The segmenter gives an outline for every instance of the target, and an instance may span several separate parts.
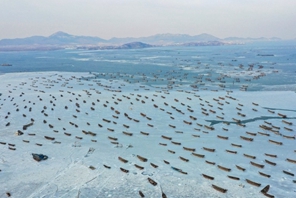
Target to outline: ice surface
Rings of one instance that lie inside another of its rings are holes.
[[[187,84],[170,89],[162,85],[149,86],[142,83],[131,83],[122,79],[104,79],[93,73],[47,72],[35,72],[31,73],[9,73],[1,75],[0,102],[0,153],[0,197],[5,197],[7,191],[14,197],[139,197],[139,190],[147,197],[161,197],[162,192],[170,197],[266,197],[259,191],[267,185],[271,185],[269,193],[278,197],[295,197],[295,177],[284,173],[283,170],[295,175],[295,164],[286,159],[296,160],[295,134],[296,104],[296,93],[292,91],[268,91],[244,92],[237,90],[232,92],[221,89],[216,91],[191,89]],[[46,154],[49,158],[45,161],[37,162],[32,158],[32,153]],[[222,193],[212,188],[212,184],[227,189],[227,193]],[[246,179],[261,183],[260,188],[247,183]],[[204,155],[204,158],[197,157],[183,147],[193,149],[196,154]],[[156,186],[149,184],[148,177],[157,182]],[[217,165],[231,169],[230,172],[220,169]],[[147,158],[147,162],[141,161],[137,155]],[[202,174],[210,175],[214,180],[206,179]],[[261,168],[251,164],[252,161],[265,167]],[[23,125],[34,123],[24,131]],[[253,141],[246,141],[240,137],[253,138]],[[238,177],[240,180],[231,180],[228,176]],[[239,170],[236,165],[245,168],[245,171]],[[204,148],[216,149],[213,153]],[[262,125],[272,128],[267,130],[262,128]],[[119,157],[129,161],[126,163],[122,162]],[[128,173],[122,172],[120,168],[127,169]],[[24,135],[17,135],[19,129]],[[271,177],[260,175],[259,171]],[[215,162],[214,166],[205,161]],[[182,169],[183,173],[172,168]],[[276,158],[265,155],[274,154]],[[150,163],[158,165],[155,169]],[[56,139],[48,140],[45,136]],[[265,160],[276,163],[272,165]],[[255,159],[249,157],[254,155]],[[184,161],[180,157],[189,161]]]

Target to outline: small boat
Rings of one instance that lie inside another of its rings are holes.
[[[139,155],[136,156],[142,161],[145,162],[149,161],[146,159],[148,158],[145,158]]]
[[[120,167],[120,170],[125,173],[128,173],[130,171],[126,169]]]
[[[240,178],[238,177],[228,175],[228,178],[235,180],[240,180]]]
[[[203,177],[207,179],[214,180],[214,177],[204,174],[202,174]]]
[[[1,64],[1,66],[11,66],[13,65],[8,63],[5,63]]]
[[[157,184],[157,182],[156,182],[152,179],[148,177],[148,179],[149,183],[153,185],[154,186],[158,185]]]
[[[213,184],[212,183],[212,187],[216,190],[220,192],[225,193],[227,192],[227,189],[223,188],[220,187]]]
[[[246,179],[247,183],[248,183],[257,187],[260,187],[261,185],[261,184],[248,179]]]
[[[277,164],[275,162],[271,162],[271,161],[265,159],[265,162],[271,165],[275,166]]]

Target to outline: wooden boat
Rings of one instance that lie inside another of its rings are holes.
[[[269,142],[279,145],[282,145],[284,143],[276,141],[269,139]]]
[[[123,131],[123,135],[124,134],[128,136],[132,136],[134,134],[132,133],[131,133]]]
[[[202,124],[196,123],[198,126],[202,127],[203,125]]]
[[[193,152],[192,155],[193,155],[200,158],[204,158],[205,156],[206,155],[198,154]]]
[[[126,169],[125,169],[121,167],[120,166],[120,170],[125,173],[128,173],[130,171]]]
[[[252,159],[256,159],[256,156],[249,155],[247,154],[243,154],[244,156]]]
[[[71,136],[71,133],[64,132],[65,135],[70,136]]]
[[[253,138],[243,137],[245,136],[240,136],[241,139],[248,141],[253,141]]]
[[[211,152],[215,152],[215,149],[203,147],[204,150]]]
[[[226,152],[234,154],[237,154],[237,151],[227,150],[226,148]]]
[[[217,137],[221,139],[228,140],[228,137],[226,136],[217,135]]]
[[[258,134],[266,136],[270,136],[270,134],[259,132],[258,133]]]
[[[242,146],[242,145],[231,143],[232,146],[241,148]]]
[[[143,157],[139,155],[136,156],[143,162],[147,162],[148,160],[148,159]]]
[[[169,164],[171,163],[165,160],[162,160],[164,161],[164,163]]]
[[[148,123],[147,125],[150,127],[155,127],[153,125]]]
[[[292,163],[296,163],[296,160],[293,160],[288,158],[285,160]]]
[[[168,140],[172,140],[172,137],[170,137],[162,135],[161,137]]]
[[[270,157],[277,158],[277,155],[273,154],[271,154],[265,153],[265,155]]]
[[[268,109],[268,112],[273,113],[274,113],[276,112]]]
[[[232,170],[229,168],[218,165],[217,166],[218,168],[225,171],[230,172]]]
[[[246,125],[241,123],[237,123],[237,125],[242,127],[246,127]]]
[[[191,122],[184,120],[183,121],[184,123],[190,125],[192,125],[192,122]]]
[[[45,139],[51,140],[55,140],[55,138],[54,137],[44,136]]]
[[[140,133],[147,136],[149,135],[149,133],[141,131]]]
[[[169,150],[167,151],[173,154],[175,154],[175,151]]]
[[[188,160],[190,159],[187,159],[181,156],[179,156],[180,159],[186,162],[190,161]]]
[[[269,191],[270,185],[265,186],[260,192],[263,193],[267,193]]]
[[[272,128],[273,127],[269,127],[265,125],[259,125],[259,127],[265,130],[271,130]]]
[[[150,165],[154,168],[158,168],[158,165],[154,164],[155,163],[150,163]]]
[[[295,139],[295,136],[291,136],[283,135],[284,138],[291,139]]]
[[[193,152],[197,149],[193,148],[183,147],[183,149],[191,152]]]
[[[257,187],[260,187],[261,185],[261,184],[248,179],[246,179],[247,183],[248,183]]]
[[[286,116],[288,115],[286,115],[279,113],[278,114],[278,115],[284,118],[288,117]]]
[[[109,136],[108,137],[109,139],[115,141],[119,140],[118,139],[118,138],[113,137]]]
[[[119,156],[118,159],[124,163],[127,163],[129,161]]]
[[[264,168],[264,165],[260,164],[250,161],[250,164],[259,168]]]
[[[215,128],[211,126],[204,125],[205,128],[211,130],[215,130]]]
[[[236,167],[240,170],[245,171],[246,169],[240,166],[236,165]]]
[[[254,136],[258,135],[256,133],[248,132],[246,132],[248,135]]]
[[[259,171],[259,174],[265,177],[270,178],[270,175],[267,174]]]
[[[112,122],[111,121],[104,118],[102,120],[108,123]]]
[[[163,143],[159,143],[159,145],[163,146],[167,146],[167,144]]]
[[[9,145],[8,149],[12,150],[16,150],[16,148],[14,147],[10,147]]]
[[[280,130],[280,127],[279,127],[272,125],[272,129],[273,128]]]
[[[294,176],[294,173],[293,173],[283,170],[283,173],[287,174],[291,176]]]
[[[214,180],[214,177],[204,174],[202,174],[203,177],[207,179]]]
[[[92,136],[96,136],[97,134],[90,131],[87,133]]]
[[[35,144],[38,146],[42,146],[42,144],[38,143]]]
[[[27,143],[31,142],[28,140],[23,140],[23,142]]]
[[[282,120],[282,122],[286,124],[291,125],[294,123],[290,122],[289,122],[285,120]]]
[[[189,115],[190,119],[195,120],[197,120],[197,118],[190,115],[190,117]]]
[[[293,129],[285,127],[283,128],[289,131],[293,131]]]
[[[264,196],[265,194],[265,196],[270,198],[274,198],[275,196],[267,193],[263,193]]]
[[[146,114],[142,113],[140,113],[141,116],[146,117]]]
[[[145,167],[140,166],[136,164],[135,163],[135,167],[141,170],[145,169],[143,168]]]
[[[206,160],[205,160],[206,163],[211,165],[215,165],[217,163],[213,162],[210,161]]]
[[[146,196],[141,192],[143,191],[139,191],[139,194],[141,198],[144,198]]]
[[[176,145],[181,145],[181,143],[180,142],[176,142],[172,141],[170,142]]]
[[[181,170],[180,173],[185,174],[187,175],[188,173]]]
[[[212,187],[216,190],[220,192],[225,193],[227,192],[227,189],[217,186],[213,184],[212,183]]]
[[[191,136],[198,138],[200,137],[200,135],[196,135],[194,134]]]
[[[207,117],[209,114],[203,111],[202,110],[202,114],[206,115]]]
[[[240,178],[238,177],[228,175],[227,174],[228,178],[235,180],[240,180]]]
[[[148,177],[147,180],[148,178],[149,183],[153,185],[154,186],[158,185],[157,184],[157,182],[152,179]]]
[[[275,162],[271,162],[271,161],[265,159],[265,162],[271,165],[275,166],[277,164]]]

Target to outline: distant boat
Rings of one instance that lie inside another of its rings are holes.
[[[12,66],[12,64],[4,63],[0,66]]]

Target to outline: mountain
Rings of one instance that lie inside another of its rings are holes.
[[[94,44],[98,44],[107,41],[98,37],[82,36],[76,36],[65,33],[60,31],[53,34],[48,37],[40,36],[34,36],[25,38],[9,39],[4,39],[0,40],[0,46],[10,46],[31,45],[53,45],[57,46],[66,45],[79,45]]]
[[[92,50],[98,50],[115,49],[139,49],[152,47],[156,47],[156,46],[140,42],[130,42],[132,43],[128,43],[121,45],[105,46],[83,46],[77,47],[77,49]]]
[[[185,34],[158,34],[153,36],[134,38],[129,37],[127,38],[113,38],[107,41],[110,43],[122,43],[139,41],[152,44],[174,44],[179,43],[198,42],[213,41],[217,41],[222,40],[218,38],[209,34],[202,34],[194,36],[192,36]]]
[[[69,48],[102,49],[133,49],[150,47],[155,46],[166,46],[170,45],[179,46],[201,46],[205,45],[209,46],[216,45],[222,45],[243,44],[249,42],[274,41],[279,41],[282,39],[276,37],[268,38],[260,37],[262,38],[250,38],[230,37],[223,39],[221,39],[212,35],[204,33],[199,35],[195,35],[193,36],[185,34],[158,34],[146,37],[132,38],[134,37],[118,38],[112,38],[108,40],[103,39],[98,37],[84,36],[77,36],[73,35],[60,31],[47,37],[41,36],[35,36],[24,38],[8,39],[4,39],[0,40],[0,51],[11,50],[48,50]]]
[[[248,38],[234,37],[229,37],[222,39],[225,41],[240,42],[255,42],[270,41],[281,41],[281,39],[277,37],[268,38],[264,37],[254,38],[246,37]]]

